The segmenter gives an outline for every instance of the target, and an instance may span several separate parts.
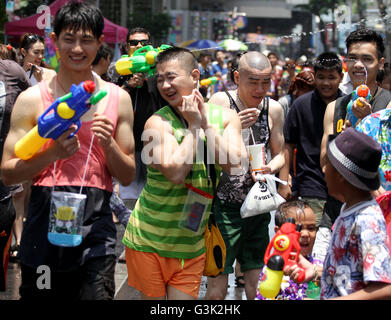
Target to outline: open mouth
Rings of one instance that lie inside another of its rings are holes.
[[[85,56],[75,57],[76,56],[71,56],[69,57],[72,62],[77,63],[83,62],[85,60]]]

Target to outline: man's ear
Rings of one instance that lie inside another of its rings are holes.
[[[234,76],[234,80],[235,84],[238,84],[239,80],[239,71],[237,70],[235,70],[233,74]]]
[[[197,69],[193,69],[191,73],[191,75],[193,78],[193,79],[197,84],[200,78],[200,71]]]
[[[102,34],[98,39],[98,43],[100,49],[101,44],[102,45],[104,41],[104,34]]]
[[[384,67],[385,59],[386,58],[382,57],[379,62],[379,70],[384,70]]]

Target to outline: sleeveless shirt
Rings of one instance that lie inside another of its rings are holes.
[[[201,231],[197,234],[189,230],[180,228],[179,224],[188,192],[185,183],[191,184],[195,187],[213,195],[213,187],[208,178],[207,170],[204,161],[194,163],[183,184],[177,185],[168,180],[159,170],[147,166],[147,181],[135,206],[124,234],[123,243],[130,248],[139,251],[156,253],[163,257],[183,259],[189,259],[197,257],[205,252],[204,230],[208,220],[212,205],[211,200],[201,224]],[[185,133],[184,125],[168,105],[154,113],[170,121],[177,141],[180,145],[183,140]],[[221,131],[223,127],[223,107],[209,104],[209,122],[218,125]],[[215,165],[217,181],[221,171],[221,166]]]
[[[255,184],[251,177],[250,168],[247,172],[241,175],[230,175],[223,171],[217,190],[217,196],[219,199],[232,204],[242,204],[251,188]],[[253,133],[254,139],[251,144],[258,144],[262,143],[265,144],[265,149],[266,153],[269,153],[270,135],[270,129],[268,120],[269,102],[269,96],[263,99],[263,106],[256,122],[250,127]],[[232,97],[228,92],[225,93],[229,96],[230,108],[234,110],[238,113],[240,111]],[[251,142],[252,138],[248,141]],[[243,140],[246,140],[245,136]],[[242,131],[243,136],[244,131]]]
[[[56,161],[56,169],[55,186],[79,186],[81,185],[92,136],[93,134],[91,130],[92,121],[83,121],[80,130],[76,133],[80,142],[80,149],[70,157]],[[89,161],[85,180],[83,185],[87,187],[94,187],[112,192],[112,177],[108,170],[105,155],[97,140],[94,140]],[[113,135],[116,129],[118,113],[119,87],[108,82],[108,95],[107,104],[103,113],[113,122],[114,126]],[[53,174],[54,164],[52,164],[41,171],[33,180],[34,186],[53,186]],[[54,101],[49,91],[48,85],[44,80],[38,83],[41,94],[45,111]],[[54,141],[50,141],[44,145],[43,149],[48,148]]]
[[[346,110],[347,106],[351,100],[352,94],[348,94],[341,97],[336,100],[335,105],[333,124],[333,131],[335,135],[340,133],[345,122],[346,116]],[[391,100],[391,92],[382,88],[378,87],[380,91],[370,102],[372,109],[372,113],[379,111],[386,108],[388,104]]]

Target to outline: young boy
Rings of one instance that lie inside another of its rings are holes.
[[[300,237],[299,241],[301,248],[301,254],[314,264],[318,263],[312,259],[311,254],[315,239],[317,230],[316,223],[316,216],[308,203],[301,200],[295,200],[293,201],[285,202],[279,207],[275,214],[275,233],[279,230],[282,225],[286,222],[288,218],[294,218],[297,225],[301,225]],[[275,299],[280,300],[300,300],[307,297],[306,292],[308,285],[307,283],[296,284],[293,280],[289,280],[289,277],[285,277],[281,285],[281,289]],[[256,300],[264,300],[264,298],[259,291],[259,286],[258,284]],[[263,272],[261,272],[260,281],[263,277]]]
[[[372,197],[370,191],[376,190],[380,184],[378,169],[382,153],[380,145],[370,137],[349,127],[348,129],[333,140],[329,139],[327,146],[326,161],[324,171],[329,192],[333,196],[344,203],[340,214],[335,223],[330,243],[324,263],[321,284],[321,299],[335,298],[344,299],[383,299],[391,297],[391,261],[384,218],[381,210],[377,203]],[[310,279],[316,275],[305,259],[301,259],[300,263],[306,270],[306,280]],[[289,267],[286,272],[295,278],[298,274]]]
[[[58,300],[64,298],[68,300],[81,299],[112,299],[114,295],[114,280],[116,232],[109,203],[112,190],[112,176],[125,185],[132,181],[135,172],[134,153],[134,141],[132,132],[133,116],[131,101],[128,94],[116,86],[108,83],[93,75],[91,65],[103,40],[104,19],[99,9],[85,3],[71,2],[65,5],[57,12],[54,23],[54,32],[51,36],[61,56],[61,62],[58,74],[21,93],[16,102],[12,111],[10,131],[5,143],[1,170],[3,182],[9,185],[29,180],[33,180],[29,209],[22,236],[20,253],[22,278],[20,293],[22,299],[49,299]],[[94,80],[97,89],[107,89],[108,94],[81,118],[83,124],[77,134],[69,138],[70,133],[75,132],[75,125],[71,127],[56,140],[48,143],[29,160],[21,160],[14,155],[14,144],[37,124],[38,117],[58,98],[68,93],[72,84],[77,84],[86,80]],[[87,195],[82,230],[83,240],[79,246],[66,248],[53,245],[48,240],[48,230],[50,206],[54,181],[57,190],[78,193],[83,185],[83,193]],[[50,267],[50,275],[37,272],[42,265]],[[83,174],[90,149],[91,153],[85,178]],[[43,288],[38,278],[43,276],[47,281]],[[57,168],[54,173],[54,162]]]
[[[320,163],[321,142],[323,134],[323,119],[327,104],[339,97],[342,93],[339,89],[339,84],[342,78],[342,62],[335,53],[325,52],[318,56],[314,62],[315,80],[315,90],[301,96],[294,101],[288,113],[284,126],[285,147],[289,155],[289,159],[280,173],[280,178],[288,182],[289,167],[292,163],[294,149],[297,148],[296,163],[296,182],[298,195],[308,202],[314,211],[317,218],[317,226],[319,225],[323,212],[323,208],[327,198],[327,188],[321,168]],[[290,187],[280,184],[279,188],[279,192],[283,197],[288,199],[292,193]]]

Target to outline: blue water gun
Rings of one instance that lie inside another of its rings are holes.
[[[347,109],[346,120],[350,120],[351,123],[354,128],[358,121],[358,118],[353,114],[352,109],[353,103],[357,100],[357,104],[358,106],[362,107],[363,105],[359,99],[358,101],[357,99],[361,97],[365,98],[368,102],[372,99],[369,87],[367,85],[363,84],[364,85],[359,85],[354,91],[352,95],[352,97],[348,105],[347,104]]]
[[[81,127],[81,122],[80,118],[89,110],[91,106],[97,103],[107,94],[107,90],[101,90],[92,96],[92,94],[95,90],[95,83],[89,80],[80,83],[79,85],[72,85],[69,93],[55,100],[51,106],[39,117],[37,125],[33,128],[22,138],[15,144],[14,150],[17,157],[24,160],[30,159],[50,138],[55,140],[65,132],[72,124],[76,124],[77,128],[76,132],[72,133],[70,137],[74,135]]]

